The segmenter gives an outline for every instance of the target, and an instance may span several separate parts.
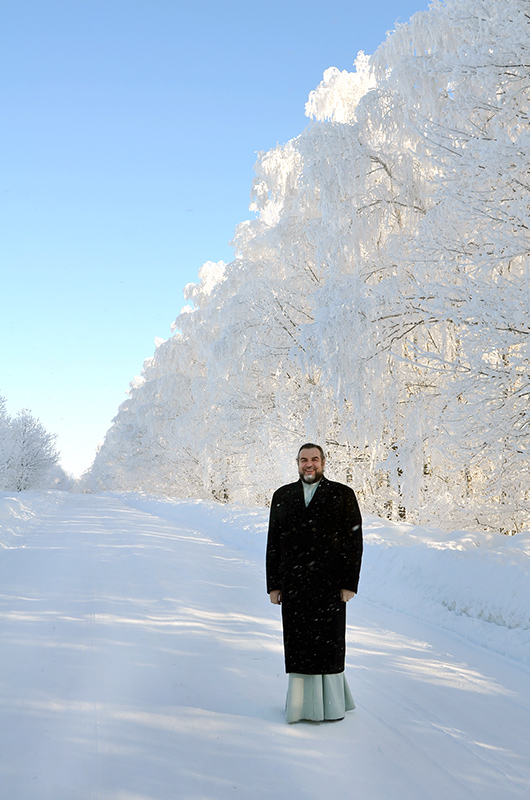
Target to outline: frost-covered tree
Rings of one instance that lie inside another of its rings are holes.
[[[237,256],[231,265],[208,263],[200,271],[198,284],[186,288],[190,304],[176,320],[174,337],[160,344],[131,389],[98,455],[88,481],[92,487],[141,488],[177,494],[266,503],[272,488],[293,475],[292,457],[301,439],[319,440],[327,446],[329,473],[356,486],[365,509],[393,517],[514,532],[529,522],[529,313],[529,144],[530,14],[526,0],[450,0],[435,3],[393,32],[371,58],[359,53],[353,73],[329,69],[306,105],[312,122],[296,139],[259,156],[253,190],[253,219],[238,226],[234,241]]]
[[[11,421],[6,409],[6,399],[0,396],[0,490],[7,488],[9,467],[9,455],[12,446],[11,427]]]
[[[28,410],[22,410],[13,419],[6,414],[4,398],[0,398],[0,489],[19,491],[31,489],[46,489],[56,486],[66,488],[68,481],[64,473],[58,465],[59,455],[56,448],[56,436],[47,432],[39,421],[33,417]]]

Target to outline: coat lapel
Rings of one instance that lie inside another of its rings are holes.
[[[295,485],[295,492],[296,502],[297,508],[301,506],[301,509],[305,509],[305,504],[304,491],[301,478]]]

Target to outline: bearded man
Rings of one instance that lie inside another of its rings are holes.
[[[355,493],[350,487],[324,478],[325,457],[321,446],[307,442],[299,449],[297,461],[300,480],[278,488],[272,497],[267,547],[267,589],[272,603],[282,607],[285,666],[289,679],[286,707],[287,722],[295,722],[302,719],[316,721],[343,719],[346,711],[355,708],[344,673],[346,616],[346,604],[357,592],[362,553],[362,521]]]

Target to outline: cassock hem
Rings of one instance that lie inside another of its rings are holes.
[[[353,710],[355,706],[344,672],[339,673],[319,675],[308,675],[297,673],[289,673],[289,681],[286,702],[286,722],[291,723],[303,720],[319,722],[337,720],[344,718],[346,711]]]

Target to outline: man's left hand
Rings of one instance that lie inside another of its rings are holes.
[[[345,589],[341,589],[340,596],[341,594],[341,601],[346,602],[347,602],[355,596],[355,592]]]

